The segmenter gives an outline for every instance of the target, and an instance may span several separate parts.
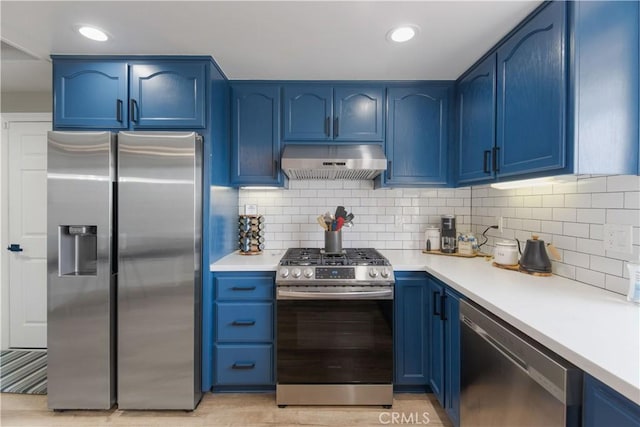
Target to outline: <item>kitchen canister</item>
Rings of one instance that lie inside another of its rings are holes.
[[[427,225],[425,233],[425,246],[427,251],[440,251],[440,228],[436,225]]]
[[[630,282],[627,296],[627,300],[640,304],[640,263],[637,264],[633,263],[628,263],[627,266],[629,273],[629,278]]]
[[[501,241],[497,241],[495,244],[494,253],[494,260],[496,264],[513,266],[518,264],[518,259],[519,253],[517,243],[514,241],[505,240]]]
[[[257,255],[262,253],[265,245],[264,231],[265,225],[263,215],[240,215],[238,222],[239,236],[238,241],[239,253],[243,255]]]

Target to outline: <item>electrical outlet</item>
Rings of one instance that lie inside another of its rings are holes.
[[[633,230],[631,225],[626,225],[604,224],[603,243],[605,251],[612,251],[620,253],[632,253],[632,232]]]
[[[498,226],[498,230],[502,235],[503,231],[503,226],[504,218],[501,216],[497,217],[496,218],[496,222]]]

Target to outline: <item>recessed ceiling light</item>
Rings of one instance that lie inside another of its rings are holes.
[[[412,39],[418,32],[418,27],[413,25],[404,25],[392,29],[388,32],[387,36],[389,40],[400,43],[408,41]]]
[[[84,25],[78,27],[78,32],[85,37],[95,41],[100,41],[100,42],[108,40],[107,34],[103,31],[97,28],[89,26]]]

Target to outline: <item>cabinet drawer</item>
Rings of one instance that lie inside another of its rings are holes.
[[[241,276],[221,276],[215,278],[216,294],[218,300],[269,300],[273,299],[273,278],[270,276],[262,275],[250,276],[245,275]]]
[[[220,385],[259,385],[272,384],[273,380],[272,367],[273,367],[272,356],[272,345],[268,344],[262,345],[216,345],[215,354],[217,376],[216,383]]]
[[[216,303],[217,333],[217,341],[238,342],[272,341],[272,330],[273,319],[272,312],[273,303]]]

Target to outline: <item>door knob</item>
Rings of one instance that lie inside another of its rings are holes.
[[[8,250],[12,252],[22,252],[23,250],[20,246],[19,244],[9,244],[11,245],[7,247],[7,251]]]

